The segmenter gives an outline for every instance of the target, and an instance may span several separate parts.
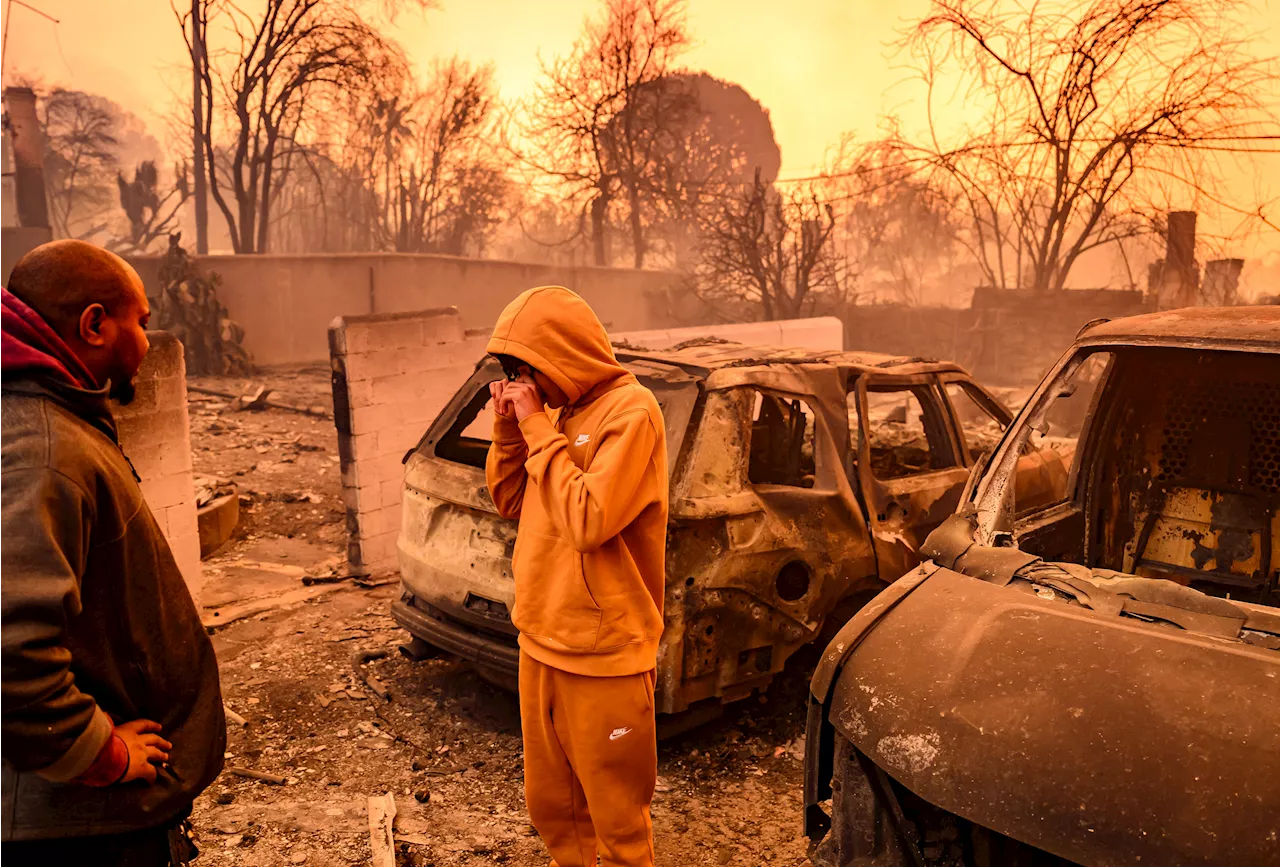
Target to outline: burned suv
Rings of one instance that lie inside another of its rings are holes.
[[[886,585],[879,575],[896,576],[918,564],[920,542],[955,509],[974,458],[995,442],[1012,416],[956,364],[855,353],[807,353],[701,341],[658,353],[618,348],[618,360],[657,396],[665,420],[671,485],[663,633],[656,676],[658,712],[671,715],[699,706],[685,721],[763,689],[798,648],[815,639],[830,618],[839,624]],[[493,426],[487,384],[502,376],[496,360],[484,359],[407,458],[399,552],[403,588],[392,614],[417,642],[468,659],[489,679],[514,686],[518,663],[516,632],[509,617],[514,595],[511,560],[518,525],[499,516],[485,486],[484,465]],[[1067,475],[1063,453],[1048,447],[1023,459],[1017,483],[1028,502],[1056,500]]]
[[[805,775],[805,824],[814,863],[827,867],[857,865],[1280,864],[1280,618],[1276,552],[1280,526],[1280,308],[1223,308],[1151,314],[1088,327],[1037,390],[966,488],[956,514],[926,539],[923,562],[864,607],[829,644],[811,684]],[[1037,448],[1063,416],[1084,418],[1064,493],[1052,501],[1026,502],[1013,478],[1020,457]]]

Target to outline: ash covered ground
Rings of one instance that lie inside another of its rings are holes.
[[[202,855],[198,863],[207,867],[364,864],[370,861],[367,798],[392,793],[396,804],[397,865],[412,867],[483,864],[544,865],[550,862],[524,809],[519,718],[515,696],[483,682],[463,663],[447,659],[410,662],[394,650],[406,637],[388,615],[396,583],[363,589],[349,580],[307,585],[302,579],[340,574],[346,545],[335,430],[331,421],[279,410],[236,411],[225,400],[192,393],[189,401],[196,476],[235,484],[243,499],[240,523],[232,540],[205,562],[204,618],[230,620],[214,632],[226,703],[249,724],[229,726],[227,766],[285,777],[285,786],[224,774],[197,802],[193,818]],[[735,705],[725,717],[659,747],[659,790],[652,808],[659,865],[798,865],[807,863],[800,825],[805,690],[813,656],[803,655],[769,696]],[[329,404],[327,369],[318,368],[270,375],[277,397],[299,405]],[[388,686],[392,700],[383,702],[352,670],[353,653],[379,650],[391,652],[361,669]],[[190,384],[239,394],[245,382],[193,377]]]

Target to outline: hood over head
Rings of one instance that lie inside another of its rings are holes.
[[[616,358],[605,329],[587,303],[573,291],[559,286],[545,286],[525,291],[507,306],[499,318],[487,346],[487,353],[513,355],[551,378],[566,394],[571,404],[594,388],[628,374]]]
[[[52,400],[99,429],[114,441],[119,441],[107,387],[99,387],[88,369],[40,314],[7,289],[0,287],[0,373],[4,392],[44,397]]]
[[[82,390],[97,390],[99,387],[94,377],[79,358],[40,314],[7,289],[0,287],[0,364],[5,382],[20,378],[46,379]]]

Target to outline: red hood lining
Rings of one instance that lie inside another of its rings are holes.
[[[7,289],[0,287],[0,369],[5,380],[18,377],[47,378],[86,390],[96,390],[100,387],[94,377],[79,358],[44,319],[40,314]]]

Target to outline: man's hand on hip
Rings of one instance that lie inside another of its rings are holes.
[[[154,783],[157,777],[157,764],[167,763],[172,744],[159,735],[161,728],[160,724],[150,720],[140,719],[124,723],[115,727],[114,734],[124,742],[128,751],[129,761],[128,767],[119,782],[124,783],[141,779],[148,783]]]

